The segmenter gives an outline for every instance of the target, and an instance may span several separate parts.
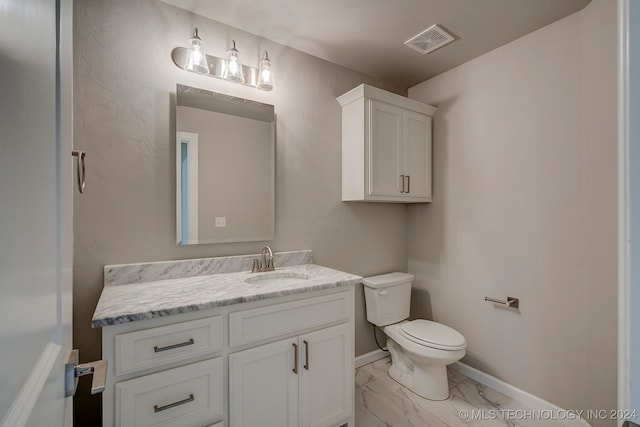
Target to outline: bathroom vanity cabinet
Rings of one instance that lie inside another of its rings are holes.
[[[105,427],[138,427],[156,425],[181,427],[198,426],[233,427],[280,426],[321,427],[353,426],[354,350],[353,286],[320,290],[162,317],[136,321],[103,327],[103,356],[108,362],[107,384],[103,398],[103,419]]]
[[[337,98],[342,108],[342,201],[398,202],[407,203],[430,202],[432,198],[432,162],[431,158],[432,146],[432,119],[436,108],[399,95],[363,84]]]

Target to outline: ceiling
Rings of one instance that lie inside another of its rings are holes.
[[[168,3],[354,70],[405,87],[410,87],[584,8],[592,0],[259,0],[163,0]],[[434,24],[439,24],[456,37],[456,41],[426,55],[421,55],[402,43]]]

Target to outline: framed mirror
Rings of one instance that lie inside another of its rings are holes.
[[[178,84],[176,96],[176,192],[177,244],[182,245],[274,240],[275,228],[275,116],[274,106]]]

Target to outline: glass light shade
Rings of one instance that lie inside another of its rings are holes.
[[[223,78],[230,81],[243,84],[245,81],[242,64],[240,60],[239,53],[235,46],[235,41],[233,41],[233,45],[231,49],[227,52],[227,59],[224,73]]]
[[[186,62],[183,69],[201,74],[209,74],[209,68],[207,64],[207,60],[206,55],[202,48],[204,44],[198,35],[198,29],[196,28],[193,36],[190,40],[191,46],[189,49]]]
[[[272,65],[267,52],[265,51],[259,63],[258,81],[256,87],[260,89],[268,91],[273,89],[274,85],[273,70],[272,72],[271,65]]]

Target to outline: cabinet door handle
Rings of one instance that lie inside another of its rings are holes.
[[[293,343],[294,351],[294,364],[293,373],[297,374],[298,372],[298,345],[295,343]]]
[[[406,193],[410,193],[410,176],[408,175],[406,176],[407,180],[407,189]]]
[[[190,402],[194,401],[195,399],[193,394],[190,394],[188,398],[172,403],[165,405],[162,406],[154,405],[154,413],[156,413],[176,407]]]
[[[303,342],[305,346],[305,363],[304,368],[307,370],[309,370],[309,344],[305,339]]]
[[[77,172],[78,188],[80,193],[84,193],[86,181],[85,179],[86,177],[85,162],[86,152],[77,150],[72,150],[72,156],[73,156],[78,158],[77,168]]]
[[[193,345],[195,342],[193,338],[192,338],[188,340],[188,341],[162,347],[154,346],[154,352],[157,353],[169,350],[186,346],[191,345]]]
[[[401,187],[402,187],[400,192],[403,193],[405,193],[405,175],[401,174],[400,176],[401,182]]]

